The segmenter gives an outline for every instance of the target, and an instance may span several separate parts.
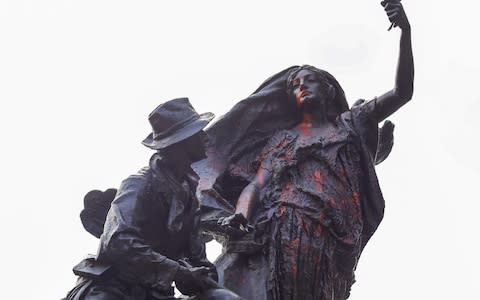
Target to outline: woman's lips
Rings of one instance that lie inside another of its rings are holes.
[[[300,97],[304,97],[309,95],[310,93],[308,91],[304,91],[300,93]]]

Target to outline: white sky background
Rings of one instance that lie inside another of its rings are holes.
[[[227,1],[66,1],[0,0],[0,130],[2,142],[0,158],[1,209],[0,214],[2,299],[60,299],[75,283],[71,269],[85,254],[97,252],[97,240],[84,230],[79,219],[84,194],[90,190],[117,187],[124,178],[146,165],[152,152],[139,143],[151,131],[146,117],[160,102],[187,95],[198,112],[212,111],[219,116],[252,92],[269,76],[291,65],[308,63],[327,70],[339,80],[351,104],[358,98],[371,98],[392,89],[398,49],[399,30],[387,31],[389,23],[378,1],[302,1]],[[480,168],[477,118],[480,106],[479,83],[478,1],[403,0],[412,28],[416,74],[414,99],[391,118],[396,125],[395,146],[388,160],[376,168],[386,201],[386,214],[383,222],[361,257],[351,299],[480,299],[477,290],[480,246],[478,230]],[[209,247],[211,258],[219,248]]]

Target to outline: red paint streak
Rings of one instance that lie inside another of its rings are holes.
[[[297,249],[298,248],[300,243],[300,239],[298,238],[295,239],[290,241],[290,245],[293,249]]]
[[[239,284],[242,285],[244,285],[246,283],[246,279],[244,278],[240,278]]]
[[[312,135],[311,128],[311,124],[303,123],[302,122],[299,126],[300,131],[302,136],[310,137]]]
[[[296,265],[294,263],[292,266],[292,272],[294,279],[295,277],[294,281],[296,281],[296,278],[298,273],[298,269]]]
[[[310,233],[310,229],[308,223],[304,221],[302,221],[302,226],[303,230],[307,233]]]
[[[280,206],[278,210],[277,216],[280,217],[281,217],[285,216],[286,212],[286,207],[284,206]]]
[[[338,204],[336,200],[332,199],[328,201],[328,202],[332,208],[338,208]]]
[[[360,205],[360,198],[358,193],[357,192],[353,192],[352,197],[353,201],[356,205]]]
[[[308,113],[304,113],[303,118],[303,122],[299,125],[299,129],[300,129],[302,135],[308,137],[312,136],[311,127],[312,129],[312,115]]]
[[[319,193],[321,193],[323,190],[323,185],[322,187],[323,181],[323,177],[320,171],[318,171],[318,170],[314,172],[314,174],[315,190]]]
[[[317,237],[321,236],[322,234],[322,228],[321,224],[317,223],[315,227],[315,233]]]
[[[326,216],[322,213],[319,218],[319,220],[320,222],[324,222],[326,220]],[[321,228],[320,229],[321,231]]]
[[[295,239],[290,241],[290,245],[289,245],[292,253],[291,258],[290,264],[291,264],[293,278],[294,282],[296,282],[297,274],[298,274],[298,270],[296,258],[296,254],[298,251],[300,243],[300,239],[298,238]]]

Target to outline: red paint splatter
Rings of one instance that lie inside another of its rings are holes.
[[[297,249],[299,247],[300,243],[300,239],[298,238],[295,239],[290,241],[290,245],[293,249]]]
[[[262,152],[255,160],[258,164],[258,165],[262,165],[260,164],[265,161],[270,157],[271,153],[282,149],[287,145],[288,145],[288,140],[286,139],[282,139],[282,140],[278,142],[274,145],[269,145],[267,149]]]

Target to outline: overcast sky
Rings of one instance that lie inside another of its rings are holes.
[[[398,51],[399,30],[387,31],[389,23],[378,0],[332,1],[263,1],[199,0],[191,1],[70,1],[0,0],[0,128],[2,141],[0,158],[2,207],[0,211],[2,299],[60,299],[74,286],[75,278],[70,269],[88,253],[96,253],[98,240],[84,231],[79,218],[84,194],[90,190],[117,187],[124,178],[146,165],[152,152],[139,143],[150,131],[147,115],[160,103],[178,97],[188,96],[198,112],[210,111],[219,116],[254,91],[264,79],[290,65],[311,64],[331,72],[343,86],[351,105],[358,98],[370,99],[392,89]],[[376,169],[386,201],[385,219],[362,255],[357,271],[357,282],[352,289],[351,300],[416,299],[473,299],[478,297],[480,243],[478,229],[480,170],[478,134],[480,51],[477,1],[403,0],[412,28],[416,74],[414,99],[390,119],[396,124],[395,143],[392,155]],[[209,255],[213,260],[219,247],[209,246]]]

